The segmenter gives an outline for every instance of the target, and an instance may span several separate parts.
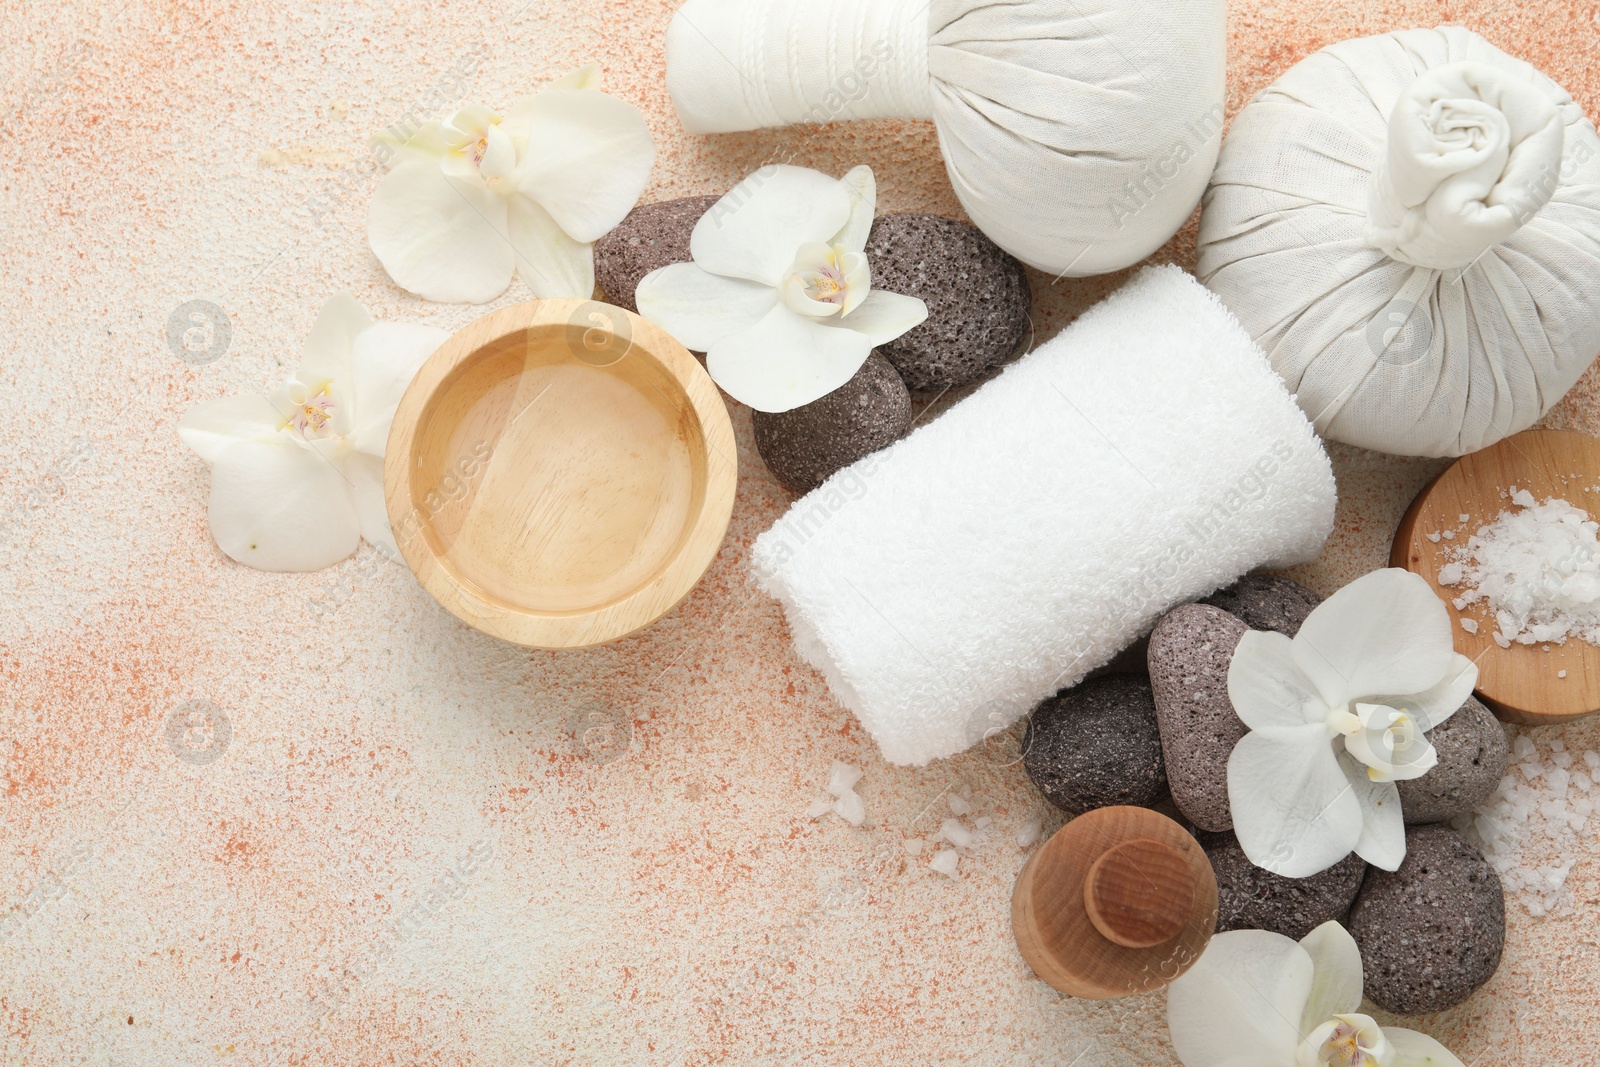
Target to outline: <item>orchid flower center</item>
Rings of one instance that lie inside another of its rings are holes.
[[[1374,1020],[1364,1014],[1337,1015],[1314,1031],[1303,1044],[1298,1058],[1301,1067],[1388,1067],[1394,1057],[1394,1049]]]
[[[331,392],[331,385],[326,384],[314,391],[299,383],[292,383],[287,387],[285,399],[289,406],[285,426],[291,427],[307,440],[333,437],[333,419],[336,408]]]
[[[1437,764],[1437,754],[1416,719],[1409,711],[1380,704],[1356,703],[1353,712],[1348,705],[1329,710],[1325,720],[1332,738],[1342,737],[1345,751],[1366,766],[1369,779],[1376,782],[1395,781],[1419,777]]]
[[[792,310],[811,318],[845,317],[866,297],[870,287],[870,273],[866,257],[862,253],[847,251],[843,246],[815,243],[801,246],[781,285],[786,305]]]

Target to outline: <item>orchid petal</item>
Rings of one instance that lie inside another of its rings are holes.
[[[574,241],[535,200],[519,195],[508,198],[507,205],[510,239],[515,251],[518,274],[537,298],[544,299],[567,298],[590,299],[595,291],[593,245]]]
[[[1185,1067],[1284,1067],[1293,1062],[1300,1040],[1299,1023],[1314,981],[1314,961],[1300,945],[1281,934],[1259,930],[1240,930],[1216,934],[1192,967],[1168,985],[1168,1028],[1174,1049]]]
[[[1435,1039],[1423,1033],[1403,1028],[1385,1027],[1383,1032],[1394,1052],[1394,1058],[1389,1062],[1388,1067],[1464,1067],[1461,1060]]]
[[[516,174],[518,152],[514,141],[500,124],[489,127],[485,132],[485,152],[477,168],[482,177],[493,187],[499,182],[512,177]]]
[[[222,450],[212,465],[209,517],[212,534],[224,554],[241,563],[267,571],[305,572],[322,569],[350,555],[360,542],[361,528],[343,473],[318,453],[287,439],[280,442],[240,441]]]
[[[501,124],[518,145],[517,189],[535,199],[573,240],[583,243],[593,243],[614,228],[636,204],[646,184],[655,158],[655,145],[642,114],[629,103],[597,91],[549,87],[516,103]]]
[[[424,362],[450,335],[442,329],[420,324],[379,322],[356,336],[353,348],[351,391],[357,417],[351,432],[351,443],[357,451],[382,459],[394,413],[406,389]]]
[[[829,325],[836,328],[852,330],[867,337],[872,347],[880,346],[899,337],[924,322],[928,315],[927,306],[921,299],[874,288],[860,304],[841,318],[830,320]]]
[[[1227,769],[1227,784],[1233,827],[1242,849],[1254,865],[1287,877],[1306,877],[1326,869],[1350,854],[1362,834],[1362,809],[1335,755],[1325,725],[1311,724],[1304,726],[1253,731],[1239,740],[1230,756]]]
[[[1227,681],[1229,698],[1237,715],[1250,729],[1291,728],[1311,723],[1321,723],[1326,719],[1327,705],[1312,683],[1295,664],[1291,639],[1282,633],[1250,630],[1244,634],[1236,647],[1230,662]]]
[[[777,292],[772,287],[759,283],[712,274],[691,263],[679,263],[660,268],[645,276],[636,287],[635,301],[641,315],[663,328],[688,349],[703,353],[724,338],[755,326],[777,303]]]
[[[599,64],[590,63],[556,79],[541,88],[546,89],[591,90],[598,91],[602,90],[602,73]]]
[[[1364,980],[1363,965],[1359,947],[1346,929],[1338,921],[1327,921],[1300,940],[1299,944],[1310,956],[1314,965],[1314,975],[1306,1004],[1299,1023],[1302,1037],[1306,1036],[1331,1017],[1356,1011],[1361,1005]]]
[[[179,419],[177,429],[181,441],[208,464],[214,464],[227,448],[241,441],[272,442],[278,440],[283,428],[283,419],[267,398],[257,395],[242,395],[211,400],[194,406]]]
[[[373,324],[370,315],[350,293],[344,292],[329,298],[321,309],[302,348],[302,354],[295,378],[313,391],[331,382],[349,383],[352,363],[352,346],[357,336]]]
[[[1452,633],[1447,609],[1424,579],[1403,569],[1389,568],[1367,574],[1339,590],[1312,611],[1293,640],[1294,659],[1331,707],[1382,693],[1413,693],[1429,690],[1443,678],[1453,656]]]
[[[1409,695],[1395,694],[1374,697],[1373,702],[1403,709],[1410,713],[1424,731],[1432,730],[1453,716],[1467,701],[1476,685],[1479,670],[1472,659],[1455,652],[1450,659],[1444,677],[1430,689]]]
[[[871,354],[871,343],[864,335],[848,330],[834,329],[797,314],[778,304],[753,326],[718,341],[707,350],[706,367],[715,381],[734,398],[762,412],[782,412],[807,404],[841,387],[856,373]]]
[[[695,262],[710,273],[761,282],[776,288],[793,262],[796,249],[809,242],[825,242],[850,220],[851,198],[839,181],[811,169],[775,164],[755,171],[724,196],[698,221],[691,236],[691,252]]]
[[[1368,863],[1387,871],[1397,870],[1406,855],[1405,828],[1398,789],[1394,781],[1373,781],[1367,773],[1367,768],[1346,753],[1339,753],[1336,757],[1357,802],[1360,819],[1360,833],[1352,849]]]
[[[862,253],[868,239],[875,215],[876,203],[876,186],[874,174],[869,166],[860,165],[848,172],[840,181],[850,200],[851,208],[849,218],[837,233],[827,242],[831,245],[841,245],[847,252]]]
[[[403,288],[431,301],[451,303],[484,303],[500,295],[511,281],[515,256],[506,232],[506,200],[488,189],[480,180],[464,181],[447,178],[434,161],[414,156],[399,163],[387,174],[375,192],[369,208],[368,235],[370,247],[392,279]]]
[[[348,484],[348,495],[356,515],[362,537],[391,559],[399,559],[399,552],[388,520],[384,486],[384,460],[379,456],[358,453],[346,459],[343,468]]]

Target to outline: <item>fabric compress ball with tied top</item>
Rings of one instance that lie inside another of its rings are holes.
[[[1246,106],[1232,125],[1204,202],[1197,271],[1255,337],[1319,431],[1329,438],[1397,455],[1452,456],[1476,451],[1531,425],[1567,392],[1600,351],[1600,139],[1579,106],[1553,81],[1463,28],[1408,30],[1338,43],[1306,58]]]
[[[673,19],[666,40],[667,80],[680,119],[691,133],[737,132],[765,127],[879,118],[932,118],[954,190],[972,221],[1000,247],[1031,266],[1056,275],[1090,275],[1128,267],[1154,252],[1188,219],[1199,200],[1218,150],[1223,121],[1225,0],[1166,3],[1089,0],[688,0]]]

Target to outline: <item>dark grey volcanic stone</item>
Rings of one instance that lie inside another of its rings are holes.
[[[912,409],[909,393],[893,368],[875,353],[845,385],[809,404],[783,413],[752,412],[756,449],[780,483],[795,494],[806,494],[835,472],[905,436],[911,425]]]
[[[1121,673],[1084,682],[1042,702],[1031,715],[1023,738],[1024,766],[1037,787],[1053,805],[1073,815],[1110,805],[1152,806],[1167,797],[1167,785],[1151,687],[1145,677]]]
[[[1231,586],[1205,598],[1200,602],[1220,608],[1241,618],[1251,629],[1280,632],[1293,638],[1310,612],[1323,600],[1321,596],[1289,579],[1271,575],[1247,575]]]
[[[1201,834],[1200,841],[1212,865],[1218,885],[1218,932],[1241,929],[1271,930],[1298,941],[1328,920],[1345,922],[1362,883],[1367,864],[1353,853],[1327,870],[1306,878],[1287,878],[1252,865],[1232,833]]]
[[[596,242],[594,251],[596,282],[609,303],[637,313],[635,294],[639,282],[651,271],[676,263],[691,261],[690,240],[695,224],[720,199],[711,195],[672,200],[635,207],[616,228]]]
[[[875,288],[918,297],[928,305],[927,321],[879,349],[914,392],[937,391],[966,384],[1014,356],[1031,335],[1031,290],[1021,264],[968,222],[929,214],[899,213],[876,218],[865,248]]]
[[[1494,868],[1457,833],[1445,826],[1430,825],[1408,828],[1406,857],[1395,873],[1371,867],[1352,909],[1348,927],[1362,952],[1366,996],[1384,1010],[1410,1015],[1440,1012],[1463,1001],[1493,976],[1501,958],[1505,934],[1503,890]]]
[[[1506,770],[1509,752],[1504,729],[1491,712],[1473,696],[1450,718],[1427,734],[1438,755],[1439,764],[1419,778],[1397,782],[1406,824],[1443,822],[1473,809],[1496,789]]]

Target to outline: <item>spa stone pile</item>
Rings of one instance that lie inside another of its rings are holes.
[[[1509,755],[1505,731],[1476,698],[1429,734],[1440,764],[1420,779],[1399,783],[1407,825],[1407,857],[1395,873],[1371,869],[1355,854],[1317,875],[1294,880],[1252,865],[1232,833],[1225,778],[1228,756],[1246,730],[1227,697],[1227,673],[1237,641],[1251,628],[1294,635],[1321,598],[1284,577],[1252,575],[1199,603],[1180,605],[1160,619],[1149,638],[1144,674],[1128,661],[1042,703],[1031,716],[1024,739],[1024,767],[1049,801],[1072,816],[1105,805],[1170,806],[1192,826],[1214,869],[1219,889],[1218,930],[1267,929],[1298,939],[1329,919],[1346,924],[1362,949],[1368,997],[1386,1010],[1408,1014],[1438,1011],[1462,1001],[1486,981],[1498,966],[1504,937],[1504,902],[1497,866],[1446,822],[1476,828],[1484,817],[1475,813],[1500,786]],[[1528,799],[1514,786],[1507,802],[1528,805]],[[1587,775],[1547,781],[1593,784]]]
[[[879,349],[846,385],[808,405],[784,413],[753,412],[756,448],[777,480],[794,494],[806,494],[835,472],[905,436],[911,428],[913,392],[935,397],[972,383],[1020,354],[1031,337],[1031,290],[1021,264],[967,222],[928,214],[900,213],[876,218],[865,248],[874,288],[922,298],[930,314],[924,323]],[[654,269],[689,260],[692,229],[718,198],[692,197],[637,207],[595,246],[596,282],[609,302],[636,311],[635,292],[641,279]]]

